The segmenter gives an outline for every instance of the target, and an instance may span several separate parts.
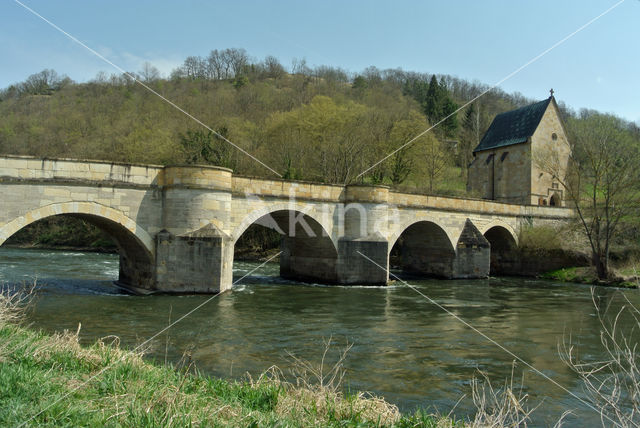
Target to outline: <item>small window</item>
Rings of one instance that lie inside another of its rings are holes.
[[[555,189],[559,189],[559,184],[555,182],[552,183],[552,188]]]
[[[551,137],[553,141],[556,141],[558,137],[556,133],[552,133],[552,136]]]
[[[504,152],[501,156],[501,162],[505,162],[504,161],[509,153],[510,152]]]
[[[493,159],[494,155],[495,154],[491,154],[487,157],[486,164],[488,164]]]

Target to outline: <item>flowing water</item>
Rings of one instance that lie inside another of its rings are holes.
[[[345,365],[347,373],[344,383],[346,389],[369,391],[398,405],[405,412],[421,407],[447,414],[453,407],[458,418],[474,413],[471,397],[471,380],[484,372],[497,388],[512,378],[529,397],[529,406],[540,405],[533,415],[533,426],[551,426],[566,409],[574,411],[564,426],[600,426],[600,417],[577,399],[521,364],[512,365],[515,359],[401,283],[385,287],[343,287],[302,284],[277,278],[278,266],[270,263],[210,302],[152,342],[149,358],[177,363],[187,351],[198,368],[217,377],[240,378],[249,373],[254,377],[275,364],[288,376],[293,365],[290,355],[318,363],[324,350],[323,341],[332,338],[335,345],[329,355],[335,357],[339,348],[352,343]],[[583,356],[595,360],[603,357],[599,336],[600,326],[589,286],[519,278],[499,278],[487,280],[410,280],[418,289],[580,397],[585,397],[580,381],[560,360],[557,347],[569,334]],[[110,283],[118,275],[118,259],[116,255],[0,248],[0,283],[32,282],[37,276],[38,297],[30,322],[47,331],[76,330],[81,322],[81,339],[85,344],[109,335],[119,335],[123,344],[134,347],[211,296],[132,296],[122,293]],[[595,299],[615,312],[624,302],[623,292],[633,304],[640,305],[638,292],[595,287]],[[257,263],[235,262],[236,279],[257,267]]]

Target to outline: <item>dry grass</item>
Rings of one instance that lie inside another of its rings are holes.
[[[475,378],[472,381],[472,398],[477,410],[476,414],[471,426],[475,428],[522,427],[526,427],[531,415],[535,408],[531,409],[527,408],[526,403],[528,399],[527,395],[523,393],[522,388],[515,387],[513,380],[514,376],[512,367],[512,373],[511,380],[501,388],[497,389],[493,387],[488,377],[485,373],[481,373],[482,382]]]
[[[22,321],[27,310],[28,310],[33,299],[34,293],[35,283],[30,286],[24,286],[17,290],[13,290],[6,286],[0,284],[0,327],[11,324],[17,324]]]
[[[583,232],[574,224],[560,224],[555,226],[545,225],[530,227],[523,227],[520,232],[519,237],[519,246],[526,249],[543,251],[548,250],[566,250],[586,253],[590,253],[590,246]]]
[[[289,381],[278,367],[273,366],[255,382],[251,380],[252,385],[258,386],[263,382],[277,383],[285,392],[278,401],[275,412],[282,417],[290,417],[305,422],[304,426],[316,426],[324,421],[356,419],[368,425],[381,426],[390,426],[395,424],[402,416],[397,406],[387,402],[382,398],[366,393],[360,392],[346,396],[343,391],[343,382],[346,372],[344,364],[352,344],[347,343],[345,347],[333,352],[333,339],[325,340],[320,363],[314,363],[289,353],[289,357],[293,363],[293,380]],[[336,354],[333,359],[331,354]]]
[[[287,393],[278,403],[277,412],[283,416],[305,417],[310,408],[314,409],[314,416],[318,417],[306,420],[313,425],[332,418],[349,418],[356,414],[368,426],[394,426],[404,419],[396,406],[370,394],[362,393],[345,397],[341,391],[345,372],[344,363],[352,345],[348,344],[336,354],[333,360],[329,358],[332,342],[331,338],[324,342],[324,349],[319,363],[315,364],[290,354],[294,367],[295,383],[285,382]],[[481,428],[514,427],[526,427],[532,413],[536,408],[527,408],[528,396],[514,386],[512,371],[511,381],[505,384],[503,388],[495,389],[486,374],[481,373],[482,380],[474,378],[472,382],[472,398],[477,410],[472,422],[457,422],[452,417],[453,409],[448,415],[436,414],[428,414],[429,424],[423,424],[420,420],[407,426],[427,426],[437,428],[466,427]],[[283,377],[280,370],[274,367],[271,371],[274,379]]]
[[[559,350],[560,357],[583,381],[584,389],[593,404],[600,412],[603,426],[628,427],[640,427],[640,363],[638,331],[640,327],[640,311],[622,294],[627,303],[616,312],[611,314],[608,306],[602,308],[592,288],[592,299],[601,327],[600,336],[604,357],[595,361],[587,356],[581,356],[570,338],[564,340]]]
[[[380,398],[361,393],[346,398],[341,394],[335,394],[319,388],[309,389],[295,387],[287,389],[287,393],[278,402],[276,413],[284,417],[292,417],[298,420],[305,420],[312,426],[319,425],[322,421],[331,420],[351,419],[355,417],[365,423],[377,426],[387,426],[392,425],[400,419],[401,415],[397,407]]]
[[[623,281],[633,282],[640,286],[640,260],[636,257],[632,257],[627,260],[613,264],[614,275],[620,277]]]

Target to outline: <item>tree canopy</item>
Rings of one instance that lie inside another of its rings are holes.
[[[207,56],[190,56],[165,79],[152,64],[146,63],[139,72],[126,75],[99,74],[90,82],[76,83],[52,70],[44,70],[0,91],[0,153],[52,157],[68,157],[115,161],[163,164],[192,163],[217,164],[230,167],[238,174],[270,176],[271,172],[243,155],[136,83],[130,76],[136,77],[244,149],[260,158],[287,178],[343,183],[359,181],[433,193],[464,194],[466,169],[477,141],[497,114],[532,102],[519,94],[507,94],[499,90],[491,90],[469,107],[453,115],[458,106],[487,90],[485,85],[444,75],[409,72],[398,69],[381,70],[371,67],[354,74],[329,66],[310,67],[304,59],[294,61],[288,69],[272,56],[257,61],[241,48],[213,49]],[[446,118],[442,123],[359,178],[359,174],[427,129]],[[560,105],[566,118],[584,119]]]

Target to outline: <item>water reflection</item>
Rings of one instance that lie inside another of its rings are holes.
[[[419,407],[437,408],[447,413],[463,395],[470,396],[470,380],[482,370],[498,387],[511,377],[513,358],[399,282],[389,287],[343,287],[305,286],[276,278],[278,265],[268,265],[255,276],[246,279],[231,292],[220,296],[152,343],[149,356],[154,359],[177,361],[188,349],[199,369],[218,376],[237,378],[248,372],[255,376],[275,363],[287,373],[291,366],[287,351],[307,360],[319,361],[324,339],[332,337],[340,344],[353,343],[346,363],[348,389],[372,391],[409,410]],[[584,396],[578,378],[558,359],[558,344],[570,333],[584,355],[600,358],[599,325],[589,287],[525,279],[499,278],[483,281],[410,281],[420,290],[578,395]],[[16,282],[36,273],[43,285],[32,319],[34,324],[50,331],[75,328],[82,322],[81,340],[86,343],[111,334],[120,336],[123,343],[133,346],[145,340],[174,319],[206,300],[208,296],[162,296],[134,297],[121,294],[108,281],[117,275],[117,258],[109,255],[66,255],[55,252],[0,249],[0,281]],[[577,400],[531,371],[516,364],[515,372],[516,382],[524,375],[524,393],[529,394],[532,406],[544,401],[534,414],[534,425],[552,425],[567,408],[576,411],[565,426],[599,425],[599,417]],[[614,310],[624,303],[621,290],[597,288],[597,299]],[[458,406],[455,413],[461,417],[474,411],[471,400],[467,397]],[[257,265],[249,263],[236,263],[238,277]],[[640,304],[637,293],[624,291],[633,304]]]

